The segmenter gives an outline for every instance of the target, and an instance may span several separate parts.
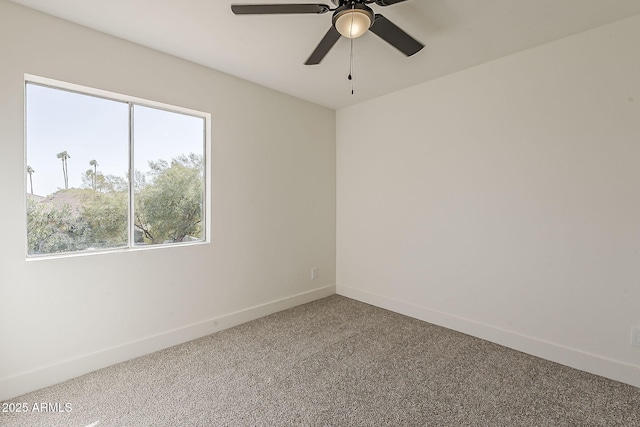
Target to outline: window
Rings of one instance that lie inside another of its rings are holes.
[[[206,241],[207,229],[206,172],[210,118],[208,114],[69,84],[28,76],[26,83],[26,153],[27,253],[29,257],[45,255],[156,246],[168,246]]]

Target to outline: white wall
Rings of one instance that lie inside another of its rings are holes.
[[[640,325],[640,59],[637,43],[640,38],[640,16],[631,18],[342,110],[337,111],[337,292],[398,311],[591,372],[640,386],[640,348],[630,347],[630,328]]]
[[[335,112],[196,65],[0,0],[0,146],[2,151],[0,224],[4,224],[0,249],[0,400],[114,363],[335,292]],[[23,82],[25,73],[51,78],[212,113],[212,243],[208,245],[26,262],[25,257],[25,184],[23,134]],[[310,281],[310,268],[319,267],[319,279]]]

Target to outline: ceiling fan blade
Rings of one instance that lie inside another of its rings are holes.
[[[305,63],[305,65],[316,65],[320,63],[329,51],[335,44],[341,36],[334,26],[331,26],[330,28],[318,45],[314,51]]]
[[[389,6],[398,3],[406,1],[407,0],[375,0],[375,3],[380,6]]]
[[[379,14],[376,14],[374,23],[369,30],[399,50],[407,56],[410,56],[420,51],[424,46],[423,44],[416,40],[383,16]]]
[[[324,4],[262,4],[258,5],[250,4],[236,4],[231,5],[231,9],[234,14],[322,14],[330,11],[331,10],[329,6]]]

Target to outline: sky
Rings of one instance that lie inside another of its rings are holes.
[[[64,178],[61,160],[57,158],[57,154],[66,151],[70,157],[67,161],[69,181],[69,188],[81,188],[82,178],[86,171],[93,168],[88,162],[96,159],[98,173],[126,177],[128,169],[129,157],[129,104],[28,83],[26,95],[26,135],[27,155],[26,164],[32,167],[33,194],[46,196],[64,188]],[[149,171],[148,161],[165,160],[169,162],[178,155],[191,153],[204,154],[204,119],[143,106],[135,105],[133,117],[135,170]],[[29,180],[27,175],[27,192],[31,192]]]

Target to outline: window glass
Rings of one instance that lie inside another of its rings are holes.
[[[136,235],[134,240],[136,244],[147,244],[170,243],[203,240],[203,186],[204,170],[203,153],[204,149],[203,140],[205,129],[204,119],[136,105],[133,114],[135,188],[134,199],[134,218]]]
[[[29,256],[91,251],[148,245],[196,242],[205,240],[205,176],[206,118],[142,105],[124,100],[117,100],[26,82],[26,154],[27,252]]]

